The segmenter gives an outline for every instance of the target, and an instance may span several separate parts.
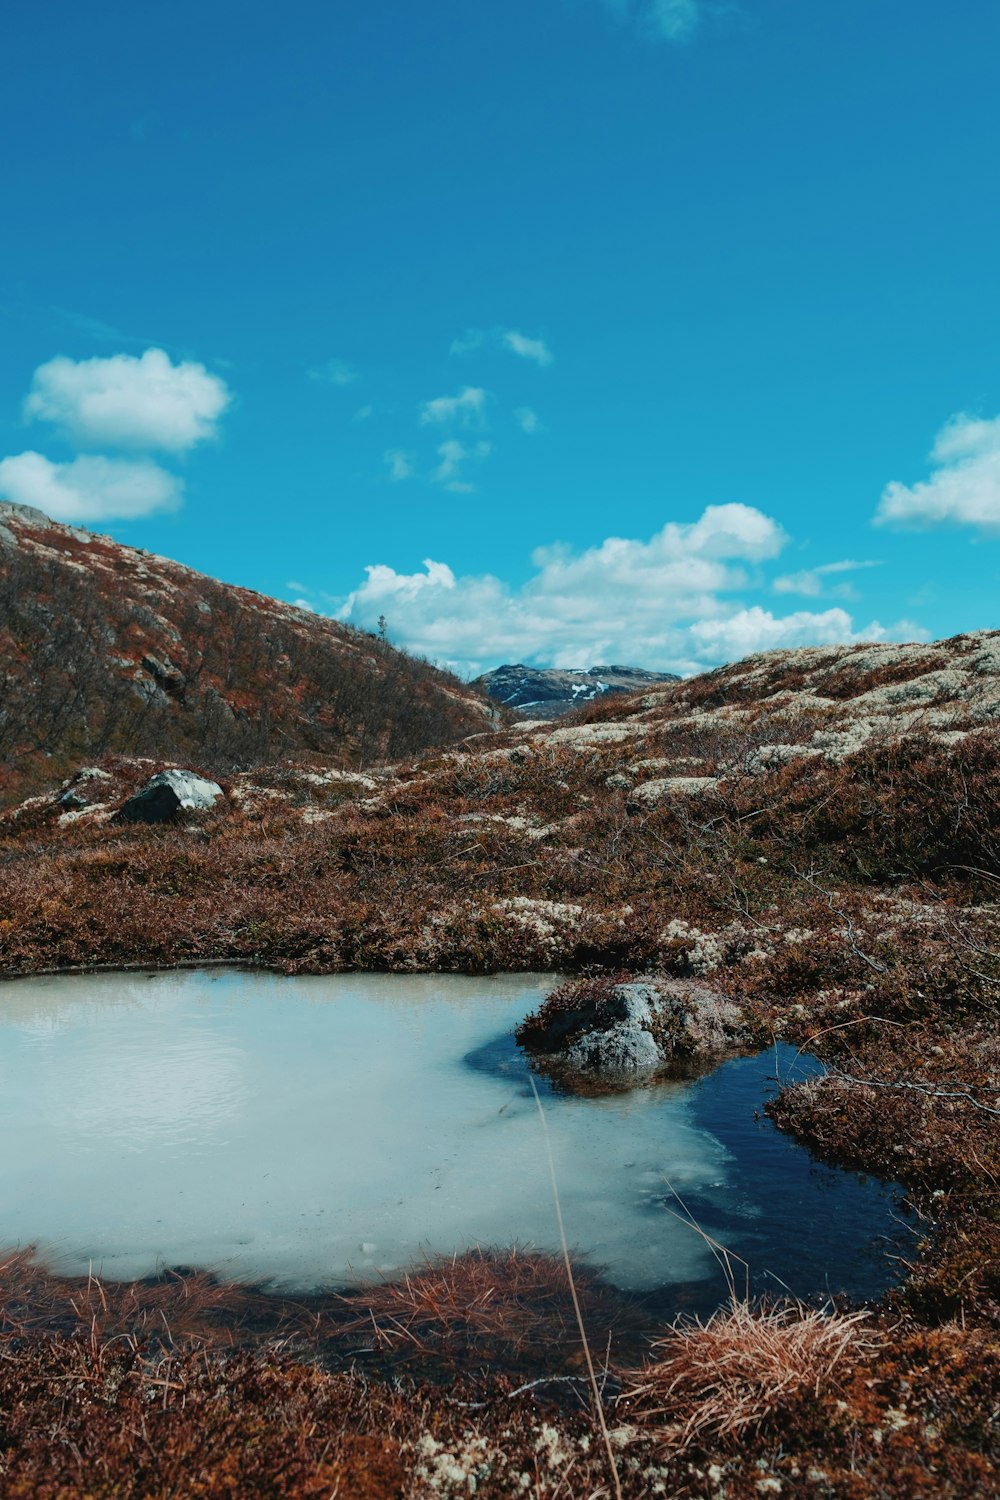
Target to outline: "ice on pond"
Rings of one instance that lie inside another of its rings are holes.
[[[57,1269],[122,1278],[142,1277],[164,1266],[208,1266],[225,1275],[305,1290],[407,1268],[423,1256],[513,1242],[555,1252],[559,1240],[539,1115],[510,1036],[515,1024],[554,984],[551,975],[489,977],[348,975],[291,978],[227,970],[28,979],[0,986],[0,1244],[35,1244]],[[670,1190],[737,1215],[749,1229],[764,1209],[739,1181],[735,1151],[698,1117],[696,1085],[667,1084],[609,1097],[584,1100],[543,1092],[566,1230],[575,1252],[621,1286],[636,1289],[704,1279],[714,1267],[705,1244],[663,1206]]]

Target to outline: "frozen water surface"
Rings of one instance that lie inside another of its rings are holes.
[[[558,1238],[539,1118],[511,1030],[556,982],[545,975],[286,977],[220,970],[24,979],[0,985],[0,1245],[34,1244],[58,1270],[132,1279],[175,1265],[210,1267],[222,1274],[306,1290],[406,1268],[425,1255],[511,1242],[557,1251]],[[776,1061],[774,1055],[728,1064],[697,1084],[667,1084],[595,1100],[543,1093],[568,1236],[577,1254],[622,1287],[638,1289],[702,1281],[715,1269],[702,1241],[668,1212],[666,1179],[696,1209],[700,1220],[761,1267],[785,1267],[802,1295],[821,1289],[824,1277],[861,1295],[887,1280],[877,1239],[891,1221],[886,1190],[811,1163],[806,1154],[753,1117]]]

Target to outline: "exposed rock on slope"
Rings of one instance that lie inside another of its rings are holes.
[[[559,717],[596,699],[612,694],[634,693],[661,683],[679,681],[676,674],[660,673],[622,666],[597,666],[587,670],[542,669],[517,664],[502,666],[481,676],[476,682],[488,695],[517,713],[518,717],[543,720]]]
[[[405,655],[371,636],[242,588],[224,585],[178,564],[116,543],[106,537],[54,523],[36,509],[0,504],[0,797],[65,772],[73,766],[114,753],[151,754],[210,767],[217,773],[286,757],[319,755],[337,764],[358,764],[410,755],[492,726],[487,702],[451,676]]]
[[[161,823],[169,821],[182,812],[209,811],[223,794],[221,786],[190,771],[179,769],[170,769],[153,776],[142,789],[127,800],[116,814],[118,820],[128,823]]]

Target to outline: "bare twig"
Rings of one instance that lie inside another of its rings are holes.
[[[852,1075],[835,1068],[828,1068],[828,1074],[847,1082],[866,1087],[916,1092],[925,1096],[935,1098],[962,1100],[989,1115],[1000,1118],[1000,1109],[989,1106],[976,1099],[972,1094],[961,1090],[943,1090],[907,1081],[899,1081],[895,1082],[861,1077]]]

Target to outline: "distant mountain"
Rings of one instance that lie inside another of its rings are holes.
[[[39,510],[0,502],[0,797],[7,799],[84,762],[114,754],[145,755],[189,763],[214,773],[310,755],[335,765],[356,767],[385,759],[396,760],[491,727],[492,709],[473,688],[365,633],[243,588],[223,584],[169,560],[116,543],[107,537],[53,522]]]
[[[559,717],[605,694],[633,693],[650,687],[680,680],[676,674],[655,672],[618,665],[598,666],[585,670],[565,670],[550,668],[534,668],[519,663],[502,666],[479,677],[473,685],[517,713],[519,717],[545,719]]]

